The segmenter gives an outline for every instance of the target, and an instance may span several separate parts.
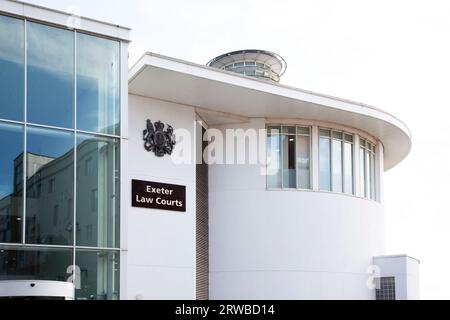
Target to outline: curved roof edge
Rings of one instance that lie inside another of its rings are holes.
[[[265,81],[210,67],[164,56],[152,53],[147,53],[130,69],[129,78],[129,93],[173,102],[249,118],[284,118],[312,120],[334,123],[354,128],[366,132],[378,140],[383,144],[385,152],[384,158],[386,171],[394,167],[407,157],[412,147],[411,134],[406,124],[386,111],[365,104],[284,85]]]

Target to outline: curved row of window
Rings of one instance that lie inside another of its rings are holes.
[[[327,128],[319,128],[317,140],[318,164],[313,164],[313,139],[312,128],[307,126],[277,125],[268,125],[267,130],[267,156],[268,160],[267,171],[267,189],[300,189],[309,190],[313,189],[312,183],[313,175],[312,168],[317,168],[318,174],[318,190],[337,193],[341,193],[363,197],[372,200],[376,200],[376,145],[359,136],[359,158],[356,148],[356,138],[355,134]],[[359,181],[356,181],[356,170],[358,164],[359,170]]]
[[[275,81],[279,81],[280,76],[273,71],[270,66],[263,63],[252,61],[242,61],[240,62],[235,62],[227,65],[222,68],[223,70],[230,71],[241,74],[247,76],[251,76],[261,78],[265,78],[270,79]]]

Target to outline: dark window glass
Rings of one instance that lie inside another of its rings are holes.
[[[23,203],[23,152],[24,130],[23,125],[8,124],[0,122],[0,217],[0,243],[16,243],[21,242],[22,233]]]
[[[73,249],[67,249],[40,248],[16,249],[4,247],[0,247],[0,280],[40,280],[59,281],[66,282],[71,276],[71,266],[73,263]]]
[[[77,250],[76,255],[76,264],[79,268],[80,276],[80,289],[76,290],[76,299],[81,300],[119,300],[119,270],[120,266],[119,261],[119,253],[106,251],[105,252],[85,251]]]
[[[57,226],[53,226],[53,208],[58,205],[59,211],[70,212],[73,202],[73,165],[74,161],[73,148],[74,139],[72,133],[62,131],[29,127],[27,134],[28,143],[27,158],[27,188],[26,237],[27,243],[37,244],[68,245],[73,244],[73,215],[61,217]],[[37,189],[40,184],[49,185],[48,192],[44,191],[38,195]]]
[[[87,230],[87,226],[93,226],[94,233],[92,237],[88,237],[87,232],[77,237],[77,245],[81,246],[119,248],[120,179],[120,148],[119,139],[94,136],[95,135],[78,134],[77,139],[77,163],[82,165],[89,166],[89,169],[83,168],[77,174],[77,224],[81,230]],[[85,175],[86,171],[90,174]]]
[[[0,103],[0,118],[11,120],[23,121],[24,107],[24,21],[4,16],[0,16]]]
[[[120,46],[119,42],[96,37],[80,33],[77,36],[77,123],[78,129],[94,132],[116,135],[120,135]]]
[[[74,79],[74,36],[73,32],[44,25],[28,22],[27,25],[27,39],[28,47],[27,54],[28,74],[27,78],[28,102],[28,121],[32,123],[62,127],[73,128]]]
[[[296,135],[283,135],[282,137],[283,149],[282,153],[283,161],[283,188],[297,188],[296,178],[297,180],[296,171]],[[294,130],[295,132],[295,127],[292,127]]]

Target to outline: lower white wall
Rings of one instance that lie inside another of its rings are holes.
[[[132,179],[182,185],[186,186],[187,213],[183,213],[131,207],[131,199],[128,199],[127,258],[126,272],[127,282],[127,299],[195,299],[195,188],[195,163],[179,165],[174,164],[169,156],[158,158],[144,149],[143,131],[146,127],[146,120],[149,119],[153,122],[160,121],[170,124],[176,129],[186,129],[194,136],[195,113],[192,108],[151,99],[130,95],[129,100],[129,146],[128,165],[129,179],[128,183],[130,189]]]
[[[315,192],[248,190],[228,191],[210,193],[210,253],[211,299],[375,299],[375,292],[366,285],[370,276],[368,268],[372,265],[372,257],[384,252],[384,218],[381,204],[353,197]]]

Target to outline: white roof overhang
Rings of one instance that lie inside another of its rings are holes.
[[[191,106],[211,117],[212,121],[240,120],[252,118],[304,119],[334,123],[364,131],[383,143],[385,160],[385,171],[391,169],[404,159],[409,154],[412,145],[410,131],[404,123],[388,113],[379,109],[359,103],[307,91],[262,80],[255,79],[226,71],[187,62],[147,52],[132,68],[129,74],[129,93],[133,94]]]

